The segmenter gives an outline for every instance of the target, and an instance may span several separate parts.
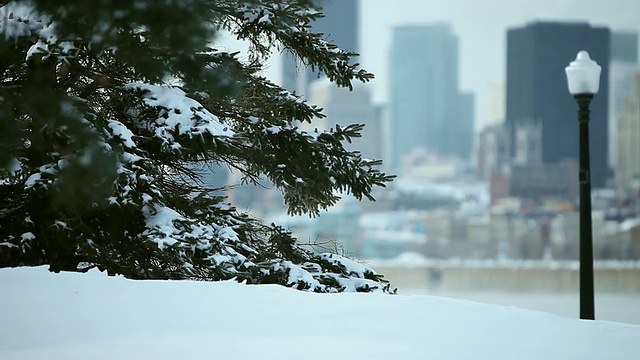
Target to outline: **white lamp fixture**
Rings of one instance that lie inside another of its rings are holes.
[[[587,94],[594,94],[598,92],[600,80],[601,68],[596,62],[591,59],[587,51],[582,50],[579,51],[575,60],[570,63],[565,69],[568,83],[569,91],[572,95]]]

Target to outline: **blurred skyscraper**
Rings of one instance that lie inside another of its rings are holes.
[[[487,109],[487,122],[483,125],[487,126],[491,126],[503,124],[505,120],[506,102],[506,86],[504,82],[495,82],[495,81],[488,84],[487,89],[488,104]]]
[[[631,89],[635,73],[638,68],[638,37],[637,33],[622,32],[611,32],[611,50],[609,86],[609,118],[610,162],[614,171],[618,171],[616,138],[618,133],[617,128],[624,110],[625,100],[628,94]]]
[[[326,16],[318,20],[312,24],[313,32],[324,33],[324,39],[337,45],[344,50],[359,53],[359,0],[323,0],[318,3],[323,7],[323,12]],[[299,95],[308,95],[309,85],[311,82],[319,78],[319,74],[314,72],[307,68],[297,59],[291,53],[284,53],[282,57],[282,86],[289,91],[294,91]]]
[[[478,146],[476,162],[478,177],[482,180],[490,182],[495,172],[499,171],[501,166],[507,163],[505,148],[507,139],[505,132],[505,128],[502,123],[485,126],[479,133],[478,142]]]
[[[507,140],[504,123],[506,106],[505,103],[506,98],[505,93],[506,88],[504,82],[492,82],[488,84],[487,93],[488,102],[487,113],[487,121],[484,126],[480,131],[478,138],[476,150],[476,167],[479,178],[490,183],[493,175],[502,166],[508,162],[505,158],[506,154]]]
[[[579,139],[576,102],[569,93],[564,69],[576,56],[579,50],[587,50],[591,56],[602,68],[600,83],[600,89],[591,104],[590,140],[591,150],[591,179],[594,187],[604,187],[611,174],[609,170],[608,123],[610,37],[609,28],[593,27],[585,23],[570,23],[536,22],[521,28],[509,30],[507,36],[507,99],[506,124],[508,129],[510,149],[510,157],[518,160],[518,165],[557,164],[569,158],[577,161],[579,152],[578,143]]]
[[[394,28],[391,47],[389,77],[390,84],[389,127],[390,152],[385,160],[394,168],[399,170],[403,157],[418,149],[426,150],[427,154],[443,157],[455,157],[467,160],[470,156],[473,132],[473,94],[461,94],[458,88],[458,39],[447,24],[401,26]]]
[[[323,114],[327,116],[321,119],[317,119],[311,124],[301,124],[300,127],[314,127],[320,130],[328,130],[338,125],[345,126],[351,124],[365,124],[361,138],[354,138],[351,143],[344,144],[346,149],[352,151],[356,150],[361,152],[364,157],[370,159],[382,159],[383,151],[381,136],[380,111],[373,105],[368,84],[355,83],[352,92],[347,89],[338,87],[324,78],[311,82],[308,98],[309,102],[323,109]]]
[[[610,86],[610,93],[611,105],[609,109],[610,113],[614,118],[621,115],[624,108],[625,97],[630,90],[634,80],[634,75],[638,68],[638,34],[630,32],[611,32],[611,39]]]
[[[616,183],[621,186],[628,185],[632,180],[636,180],[640,178],[640,71],[632,77],[630,90],[628,91],[623,104],[623,108],[620,113],[617,129],[618,133],[616,145],[617,149],[617,154]]]

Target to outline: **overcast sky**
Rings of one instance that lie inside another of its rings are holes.
[[[473,91],[476,95],[476,122],[482,124],[486,119],[486,91],[489,81],[505,81],[506,65],[506,29],[523,26],[536,20],[551,21],[579,21],[598,26],[606,26],[615,31],[634,31],[640,33],[640,0],[361,0],[361,61],[364,68],[377,75],[372,85],[377,103],[387,100],[387,64],[392,28],[397,25],[406,24],[427,24],[435,22],[449,22],[458,37],[460,46],[459,53],[460,85],[463,90]]]

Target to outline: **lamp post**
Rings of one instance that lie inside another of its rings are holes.
[[[589,106],[594,94],[598,93],[601,68],[595,61],[591,60],[588,53],[583,50],[577,53],[577,58],[568,65],[565,69],[570,93],[574,96],[578,105],[579,137],[579,154],[580,211],[580,319],[595,319],[594,302],[594,283],[591,202],[590,164],[589,143]]]

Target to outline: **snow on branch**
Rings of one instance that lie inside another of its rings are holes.
[[[317,292],[326,292],[330,293],[343,291],[350,292],[358,292],[362,291],[371,292],[390,292],[389,286],[385,286],[381,285],[381,277],[373,270],[354,261],[335,254],[330,254],[326,253],[313,258],[302,264],[296,264],[290,261],[281,261],[271,265],[271,271],[284,271],[287,276],[286,285],[292,287],[302,290]]]
[[[53,54],[63,57],[71,55],[76,51],[76,47],[72,41],[59,39],[56,33],[56,26],[49,16],[38,13],[35,9],[34,5],[29,1],[12,1],[0,8],[0,36],[4,36],[7,41],[11,40],[16,43],[23,38],[29,39],[31,45],[27,50],[25,56],[25,61],[28,61],[37,54],[42,54],[46,56]]]
[[[18,2],[12,1],[0,8],[0,33],[4,36],[5,40],[12,40],[16,41],[22,37],[30,37],[33,35],[38,35],[42,30],[50,28],[50,19],[37,13],[30,1],[22,2]]]
[[[231,137],[235,134],[229,127],[221,123],[219,118],[204,108],[204,106],[197,101],[187,96],[185,92],[179,88],[175,87],[165,87],[141,83],[131,83],[125,85],[125,89],[139,90],[144,92],[143,97],[145,104],[151,107],[161,108],[161,110],[157,119],[155,129],[157,135],[164,136],[168,133],[174,132],[180,135],[184,135],[193,136],[207,133],[213,136]]]

